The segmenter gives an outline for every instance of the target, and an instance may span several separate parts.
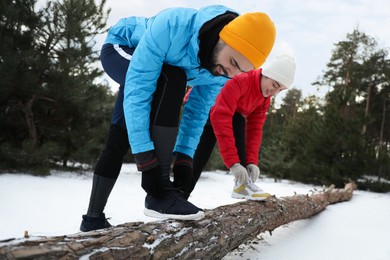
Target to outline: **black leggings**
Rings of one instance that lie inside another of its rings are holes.
[[[217,141],[211,124],[209,119],[206,124],[196,151],[194,157],[193,171],[196,182],[197,182],[201,174],[211,155]],[[235,113],[233,117],[233,129],[236,145],[241,164],[245,166],[246,162],[246,156],[245,133],[245,119],[240,113]]]

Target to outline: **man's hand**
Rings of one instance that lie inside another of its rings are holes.
[[[149,194],[150,194],[154,196],[158,196],[164,189],[162,181],[161,172],[160,166],[159,166],[147,171],[143,171],[142,174],[141,187]]]
[[[190,157],[186,155],[181,153],[177,153],[176,155],[176,159],[173,168],[174,177],[174,181],[173,183],[175,188],[178,188],[185,192],[185,193],[190,194],[194,188],[195,184],[195,179],[193,175],[193,159]]]
[[[239,163],[235,163],[230,169],[231,172],[233,173],[236,180],[239,184],[246,184],[248,180],[248,173],[245,167],[244,167]]]
[[[251,179],[254,183],[256,182],[259,176],[260,172],[260,170],[258,166],[254,164],[248,164],[247,166],[248,174]]]
[[[155,154],[154,150],[136,154],[134,156],[137,165],[137,169],[142,172],[142,176],[141,185],[144,190],[149,194],[156,196],[160,194],[164,189],[162,181],[162,174],[160,166]]]

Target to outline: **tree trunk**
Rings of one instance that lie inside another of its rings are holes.
[[[365,135],[367,130],[367,119],[369,114],[371,102],[371,96],[372,82],[370,78],[370,81],[368,85],[367,95],[365,111],[365,120],[362,131],[362,135]]]
[[[185,221],[169,220],[145,223],[141,222],[127,223],[112,228],[71,235],[28,239],[2,241],[6,244],[0,247],[0,259],[79,259],[80,257],[94,259],[220,259],[241,244],[256,237],[260,232],[271,231],[280,226],[296,220],[308,218],[322,211],[328,205],[352,199],[353,190],[357,187],[352,183],[346,185],[344,189],[335,189],[331,188],[318,192],[314,192],[310,195],[297,195],[280,198],[273,197],[262,202],[246,201],[224,206],[211,210],[207,210],[205,218],[198,221]]]
[[[32,111],[32,107],[36,98],[36,97],[34,94],[27,102],[27,103],[25,106],[25,110],[24,110],[26,121],[27,126],[30,138],[34,147],[36,146],[37,142],[37,132],[34,120],[34,115]]]
[[[382,176],[382,164],[381,160],[382,154],[382,150],[385,146],[383,143],[383,138],[386,115],[386,103],[387,99],[385,96],[384,100],[383,109],[381,126],[379,140],[378,144],[378,148],[376,157],[378,164],[378,172],[377,174],[378,178],[378,182]]]

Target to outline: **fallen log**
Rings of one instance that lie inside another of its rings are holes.
[[[313,191],[311,195],[297,195],[279,198],[272,197],[263,202],[249,201],[244,201],[205,211],[205,218],[198,221],[186,221],[168,220],[147,223],[139,222],[127,223],[110,228],[90,232],[59,236],[13,240],[0,243],[0,259],[141,259],[220,259],[232,250],[249,240],[255,238],[260,232],[271,231],[280,226],[296,220],[308,218],[320,212],[328,205],[352,199],[353,190],[357,188],[353,183],[349,183],[343,189],[325,188],[321,191]]]

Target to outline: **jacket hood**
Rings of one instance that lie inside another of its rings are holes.
[[[190,55],[193,56],[194,59],[198,60],[199,44],[199,38],[198,40],[200,28],[207,22],[218,16],[227,12],[228,11],[235,12],[236,14],[236,11],[221,5],[211,5],[213,6],[208,6],[200,8],[197,13],[194,20],[194,27],[193,25],[194,31],[192,32],[192,36],[190,42],[191,47],[191,51]]]

